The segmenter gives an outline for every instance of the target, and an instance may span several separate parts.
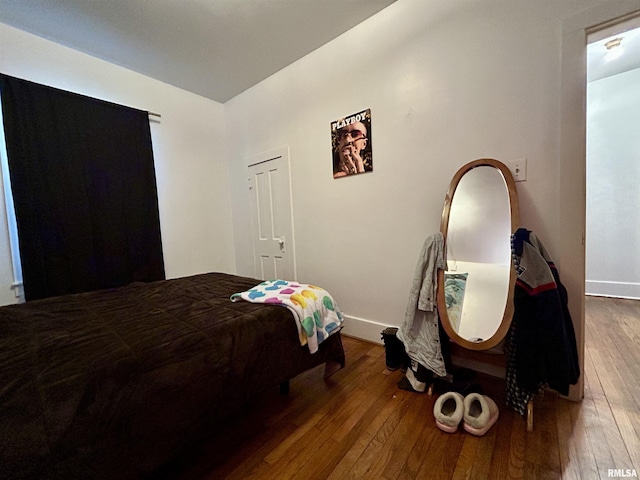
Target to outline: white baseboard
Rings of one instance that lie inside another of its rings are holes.
[[[368,320],[356,317],[345,315],[342,332],[346,335],[378,344],[382,344],[381,332],[390,325],[382,324]]]
[[[622,282],[600,281],[587,280],[585,283],[585,294],[587,295],[611,297],[633,299],[640,299],[640,283]]]

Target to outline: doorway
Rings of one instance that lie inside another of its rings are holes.
[[[637,159],[640,149],[640,137],[637,132],[640,125],[640,15],[589,34],[587,42],[586,149],[586,204],[585,293],[589,295],[623,298],[640,299],[640,208],[640,193],[637,186],[640,181],[640,164]]]
[[[585,110],[586,88],[586,41],[588,34],[637,16],[639,12],[637,0],[606,2],[567,18],[562,23],[560,114],[560,146],[558,170],[559,200],[556,220],[558,236],[557,254],[564,272],[564,283],[569,295],[569,309],[572,314],[578,344],[581,372],[585,371],[585,287],[586,177],[586,119]],[[577,385],[571,388],[568,398],[580,401],[584,396],[585,375],[582,374]]]

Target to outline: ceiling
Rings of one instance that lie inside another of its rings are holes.
[[[587,63],[588,81],[593,81],[635,69],[640,68],[640,15],[625,22],[614,25],[590,35],[588,39],[587,56]],[[607,42],[620,39],[619,45],[607,49]]]
[[[214,100],[223,103],[340,35],[397,0],[0,0],[0,18],[1,22]],[[615,26],[591,36],[587,55],[589,80],[594,80],[640,67],[640,16],[621,26]],[[624,55],[614,61],[605,60],[606,50],[604,43],[621,31],[625,31],[623,43]]]
[[[397,0],[0,0],[0,22],[20,29],[214,100],[223,103],[340,35]]]

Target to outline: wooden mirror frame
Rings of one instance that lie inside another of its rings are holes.
[[[451,325],[446,305],[444,284],[445,270],[439,269],[437,278],[437,303],[441,323],[449,338],[455,343],[469,350],[488,350],[499,344],[504,338],[510,327],[514,310],[513,298],[516,279],[515,269],[511,267],[510,271],[507,298],[503,318],[498,328],[491,338],[480,342],[472,342],[458,335]],[[468,163],[459,169],[452,179],[444,202],[440,230],[444,238],[446,253],[446,246],[450,211],[455,192],[462,177],[476,167],[485,166],[493,167],[500,171],[505,181],[509,198],[511,218],[511,234],[513,234],[519,226],[519,206],[515,182],[509,168],[501,162],[495,159],[483,158]]]

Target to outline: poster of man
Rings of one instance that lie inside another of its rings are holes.
[[[331,131],[333,162],[333,177],[338,178],[372,171],[371,120],[371,110],[367,109],[331,122]]]

